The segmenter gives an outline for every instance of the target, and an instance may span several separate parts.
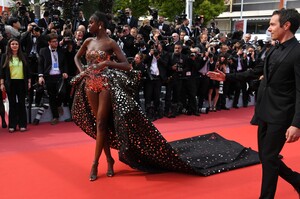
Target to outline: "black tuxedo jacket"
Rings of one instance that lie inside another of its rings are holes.
[[[172,33],[171,32],[170,26],[167,24],[163,23],[162,25],[162,29],[163,31],[162,35],[167,36],[171,36]],[[158,29],[160,25],[161,24],[158,23],[154,24],[154,27]]]
[[[263,74],[264,78],[262,79],[258,90],[257,101],[255,111],[255,116],[259,119],[267,123],[278,124],[287,126],[291,125],[300,128],[300,45],[296,38],[294,37],[289,45],[283,50],[281,55],[276,62],[275,66],[272,71],[268,71],[268,59],[270,58],[270,54],[274,51],[275,47],[272,47],[269,51],[264,63],[262,62],[256,66],[253,70],[249,70],[243,73],[228,74],[228,79],[251,79]]]
[[[166,52],[162,52],[160,55],[160,57],[157,61],[158,71],[159,69],[159,75],[162,81],[166,80],[167,76],[166,77],[167,73],[166,75],[167,69],[166,71],[167,66],[167,62],[168,56],[167,58],[168,54]],[[153,58],[153,55],[149,55],[145,58],[144,62],[146,66],[146,73],[147,71],[150,75],[150,69]]]
[[[127,22],[127,18],[126,20],[126,24],[128,24],[132,29],[132,27],[136,27],[137,29],[138,25],[138,19],[132,16],[131,16],[129,24]]]
[[[47,76],[51,75],[49,73],[52,67],[52,63],[51,52],[48,46],[44,48],[42,48],[39,53],[38,64],[38,74],[40,75]],[[61,74],[63,73],[67,73],[67,68],[66,61],[64,57],[64,54],[62,50],[62,49],[57,48],[58,57],[59,67]]]
[[[182,24],[179,31],[179,35],[181,31],[183,31],[187,34],[186,35],[191,37],[192,35],[192,33],[190,29],[188,29],[190,28],[183,25]]]
[[[21,36],[20,42],[21,42],[22,51],[26,53],[27,56],[29,56],[32,48],[33,47],[32,34],[31,32],[25,31]],[[41,35],[37,38],[36,42],[37,46],[37,53],[39,52],[41,48],[48,46],[47,40],[46,40],[45,36]]]

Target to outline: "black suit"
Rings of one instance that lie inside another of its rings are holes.
[[[169,25],[164,23],[161,24],[157,23],[153,25],[155,26],[154,27],[158,29],[159,29],[160,26],[162,26],[161,29],[162,30],[161,33],[163,36],[171,36],[172,33]]]
[[[136,27],[137,29],[138,25],[138,19],[132,16],[130,18],[129,24],[127,20],[128,18],[126,20],[126,24],[128,24],[132,29],[132,27]]]
[[[67,73],[67,68],[66,61],[68,60],[65,60],[63,51],[61,49],[57,49],[58,61],[59,68],[60,74],[55,75],[51,75],[50,72],[52,68],[52,61],[51,52],[48,46],[40,50],[38,61],[38,72],[39,76],[43,75],[45,80],[45,82],[49,96],[49,102],[53,118],[57,118],[59,117],[58,108],[61,104],[62,102],[62,98],[58,96],[58,84],[62,77],[62,73]]]
[[[278,155],[282,149],[286,140],[285,135],[286,131],[289,126],[294,126],[300,129],[300,63],[299,59],[300,55],[300,45],[295,37],[285,43],[284,47],[277,49],[273,46],[266,57],[264,65],[258,65],[255,69],[247,71],[243,73],[228,75],[228,79],[234,78],[239,79],[252,78],[262,74],[264,75],[258,90],[257,102],[255,110],[255,116],[258,120],[258,138],[259,154],[262,164],[263,170],[263,174],[261,194],[260,199],[270,198],[274,198],[278,176],[280,176],[295,187],[299,192],[300,184],[300,175],[289,168],[278,158]]]
[[[159,115],[160,111],[160,100],[162,81],[166,80],[166,59],[167,53],[166,55],[164,51],[163,53],[160,54],[160,58],[156,60],[157,62],[157,67],[159,74],[153,74],[152,68],[152,62],[155,56],[151,55],[147,56],[144,62],[145,62],[146,66],[147,77],[145,81],[144,88],[145,105],[147,116],[151,119],[156,119],[160,117]],[[153,116],[151,102],[153,100],[154,110],[154,114]]]

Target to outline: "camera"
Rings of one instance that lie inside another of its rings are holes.
[[[176,63],[177,70],[178,72],[182,72],[183,70],[183,64],[181,63]]]
[[[146,45],[145,41],[142,40],[142,41],[137,42],[134,44],[136,48],[140,48],[145,46]]]
[[[247,56],[250,57],[251,57],[252,53],[247,53]]]
[[[125,25],[126,23],[127,18],[126,13],[122,10],[118,10],[117,13],[117,17],[118,25]]]
[[[177,25],[183,24],[181,23],[186,19],[187,15],[183,13],[182,14],[178,16],[179,15],[175,16],[175,21]]]

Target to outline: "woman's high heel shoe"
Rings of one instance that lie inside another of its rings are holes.
[[[98,162],[94,162],[91,169],[90,176],[89,180],[91,181],[95,181],[97,179],[98,169]]]
[[[106,172],[107,177],[113,177],[115,173],[114,174],[114,170],[113,167],[115,162],[113,158],[112,158],[106,162],[108,162],[108,167],[107,174]]]

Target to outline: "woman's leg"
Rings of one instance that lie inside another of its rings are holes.
[[[213,104],[214,108],[214,111],[216,111],[216,105],[218,101],[219,97],[219,90],[217,87],[215,90],[215,94],[213,102],[214,106]]]
[[[96,117],[96,125],[97,133],[96,144],[94,160],[94,164],[92,168],[90,179],[91,181],[96,180],[97,176],[97,170],[98,162],[102,152],[103,148],[105,148],[105,154],[109,156],[108,158],[112,163],[108,144],[107,143],[108,124],[111,111],[111,100],[109,91],[105,90],[99,93],[95,93],[90,91],[87,91],[87,96],[93,113]]]

